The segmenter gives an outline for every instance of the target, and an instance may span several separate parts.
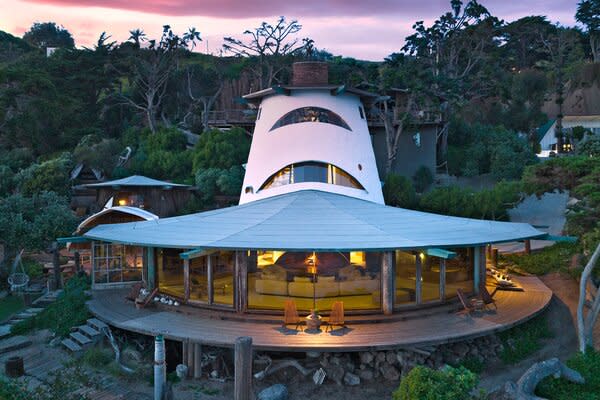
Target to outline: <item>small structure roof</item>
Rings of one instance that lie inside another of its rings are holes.
[[[290,251],[344,251],[357,250],[376,251],[397,249],[434,248],[447,248],[479,245],[540,237],[547,234],[524,223],[513,223],[471,219],[447,216],[392,207],[338,194],[314,190],[303,190],[251,202],[242,205],[195,214],[135,223],[99,225],[83,235],[91,239],[138,245],[189,249],[201,248],[212,249],[272,249]]]
[[[133,175],[128,177],[120,179],[92,184],[82,185],[83,187],[92,188],[115,187],[130,187],[134,186],[139,187],[159,187],[167,189],[174,187],[190,187],[189,185],[181,184],[158,180],[144,176],[138,175]]]
[[[158,216],[146,210],[137,207],[125,206],[117,206],[113,207],[106,208],[88,217],[80,223],[75,233],[81,232],[84,228],[97,219],[102,216],[109,213],[119,212],[121,213],[139,217],[140,218],[147,221],[160,219]]]

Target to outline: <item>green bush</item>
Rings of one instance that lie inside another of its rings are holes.
[[[500,255],[500,260],[528,273],[538,275],[544,275],[550,272],[557,271],[565,272],[569,269],[571,258],[580,251],[580,245],[571,243],[562,242],[553,245],[527,255],[521,254],[504,254]]]
[[[229,169],[234,166],[240,167],[247,162],[250,146],[250,139],[243,129],[239,128],[234,128],[229,130],[223,131],[215,129],[202,133],[198,142],[193,149],[193,170],[195,174],[200,170],[212,168],[223,169]]]
[[[112,362],[114,358],[112,352],[104,348],[98,347],[92,347],[85,352],[82,357],[81,361],[89,366],[97,369],[101,369],[106,366]]]
[[[541,339],[550,338],[552,335],[547,324],[546,315],[541,315],[523,324],[517,326],[507,331],[501,332],[499,335],[504,347],[500,355],[501,360],[507,364],[514,364],[528,357],[542,347]]]
[[[22,321],[12,326],[11,331],[12,334],[23,334],[34,330],[43,329],[49,329],[57,335],[63,337],[68,335],[72,327],[84,324],[90,315],[85,304],[87,297],[84,292],[89,288],[88,277],[73,277],[67,283],[63,291],[55,302],[46,307],[42,312],[35,316]]]
[[[45,191],[52,191],[66,197],[70,196],[71,185],[70,178],[70,173],[73,166],[73,162],[72,158],[68,153],[64,153],[60,157],[43,162],[39,164],[33,164],[27,168],[19,172],[15,178],[18,183],[18,188],[21,193],[27,196],[39,194]]]
[[[393,174],[388,174],[384,182],[383,191],[384,198],[387,205],[406,208],[411,208],[416,206],[417,202],[417,196],[412,181],[406,177],[391,173]]]
[[[558,379],[550,377],[543,380],[536,389],[536,394],[544,398],[548,398],[554,400],[600,400],[600,353],[591,348],[584,354],[579,352],[566,362],[567,366],[581,373],[585,380],[585,384],[578,384],[570,382],[564,379]]]
[[[391,399],[396,400],[465,400],[474,398],[471,393],[478,383],[478,378],[476,374],[463,367],[455,368],[448,366],[440,370],[435,370],[422,366],[417,366],[402,380],[398,389],[393,394]]]
[[[425,166],[421,166],[416,172],[413,177],[414,187],[417,192],[421,193],[427,190],[431,185],[434,181],[434,177],[430,169]]]

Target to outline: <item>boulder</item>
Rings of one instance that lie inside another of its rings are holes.
[[[257,399],[260,400],[288,400],[288,391],[286,386],[282,384],[275,384],[259,392]]]
[[[381,367],[380,368],[381,374],[386,380],[393,381],[398,381],[400,377],[400,373],[399,372],[396,368],[388,363],[382,363]]]
[[[341,385],[343,380],[344,375],[345,373],[344,368],[338,365],[331,365],[327,370],[327,376],[330,378],[339,385]]]
[[[363,369],[358,372],[358,374],[359,378],[365,381],[371,381],[375,378],[374,373],[372,369]]]
[[[355,386],[360,384],[360,378],[359,376],[349,372],[346,372],[343,379],[344,384],[351,386]]]
[[[370,352],[361,352],[359,356],[360,358],[361,363],[369,365],[373,362],[374,358],[373,354]]]
[[[397,361],[396,355],[393,351],[389,351],[387,352],[386,353],[386,362],[390,364],[390,365],[394,365]]]

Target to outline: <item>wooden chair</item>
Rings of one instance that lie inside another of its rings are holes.
[[[335,301],[332,306],[332,310],[326,327],[326,331],[331,330],[333,326],[339,326],[345,329],[345,323],[344,306],[342,301]]]
[[[130,291],[126,297],[126,299],[131,301],[135,301],[139,295],[140,292],[143,286],[144,285],[140,282],[138,283],[136,283],[132,286]]]
[[[480,297],[481,299],[484,303],[486,307],[491,304],[492,305],[497,309],[497,306],[494,299],[493,298],[492,294],[490,294],[485,285],[486,284],[482,284],[480,287]]]
[[[136,308],[140,309],[144,308],[150,304],[150,303],[153,299],[158,293],[159,289],[155,288],[152,292],[147,295],[144,299],[139,299],[138,297],[135,301]]]
[[[461,289],[457,289],[457,295],[463,307],[463,310],[459,311],[470,314],[474,311],[475,311],[475,307],[470,303],[463,290]]]
[[[284,316],[283,327],[287,329],[287,325],[295,325],[296,329],[304,322],[299,316],[295,302],[292,300],[286,300],[284,307]]]

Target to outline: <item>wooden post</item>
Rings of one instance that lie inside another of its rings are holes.
[[[446,288],[446,259],[444,258],[440,258],[440,299],[441,301],[445,300]]]
[[[234,391],[234,400],[252,400],[252,366],[253,362],[252,357],[252,337],[241,337],[236,339],[235,344],[234,366],[235,370]]]
[[[202,348],[200,343],[194,343],[194,351],[193,372],[193,377],[197,379],[200,379],[202,375],[202,364],[201,366],[202,358]]]
[[[389,251],[382,254],[381,277],[382,308],[384,315],[391,315],[393,312],[395,292],[394,283],[395,285],[394,256],[394,252]]]
[[[55,281],[54,285],[55,285],[54,289],[62,289],[62,280],[60,268],[60,257],[59,246],[57,242],[53,242],[52,247],[52,252],[53,256],[52,260],[53,264],[54,279]]]
[[[189,266],[190,262],[189,259],[184,259],[183,262],[184,266],[183,270],[184,274],[183,280],[184,278],[184,301],[186,302],[189,300],[190,296],[190,273]]]
[[[188,364],[188,348],[189,344],[187,340],[183,340],[182,343],[182,364],[187,366]]]
[[[213,271],[215,256],[214,254],[211,254],[206,257],[208,257],[207,262],[207,270],[208,292],[208,303],[213,305],[214,301],[214,294],[213,275]]]
[[[524,244],[525,246],[525,254],[527,255],[531,254],[531,240],[527,239],[529,240],[525,240]]]
[[[187,346],[187,363],[188,371],[187,376],[190,377],[194,376],[194,367],[195,355],[194,353],[195,349],[195,344],[188,341]]]
[[[422,265],[421,254],[423,253],[417,252],[416,257],[416,274],[415,278],[416,282],[415,291],[416,304],[421,304],[422,300]]]
[[[80,253],[77,251],[74,252],[74,256],[75,272],[78,276],[81,271],[81,262]]]
[[[480,282],[481,272],[481,258],[480,253],[481,247],[474,247],[473,250],[473,267],[474,269],[473,274],[474,280],[473,289],[475,294],[479,293]]]
[[[147,281],[146,283],[149,290],[153,290],[156,286],[156,267],[155,248],[151,247],[147,247],[146,250],[147,275]]]
[[[247,251],[236,251],[235,256],[235,276],[236,280],[235,291],[235,297],[236,311],[239,313],[245,313],[247,310],[247,295],[248,259]]]

